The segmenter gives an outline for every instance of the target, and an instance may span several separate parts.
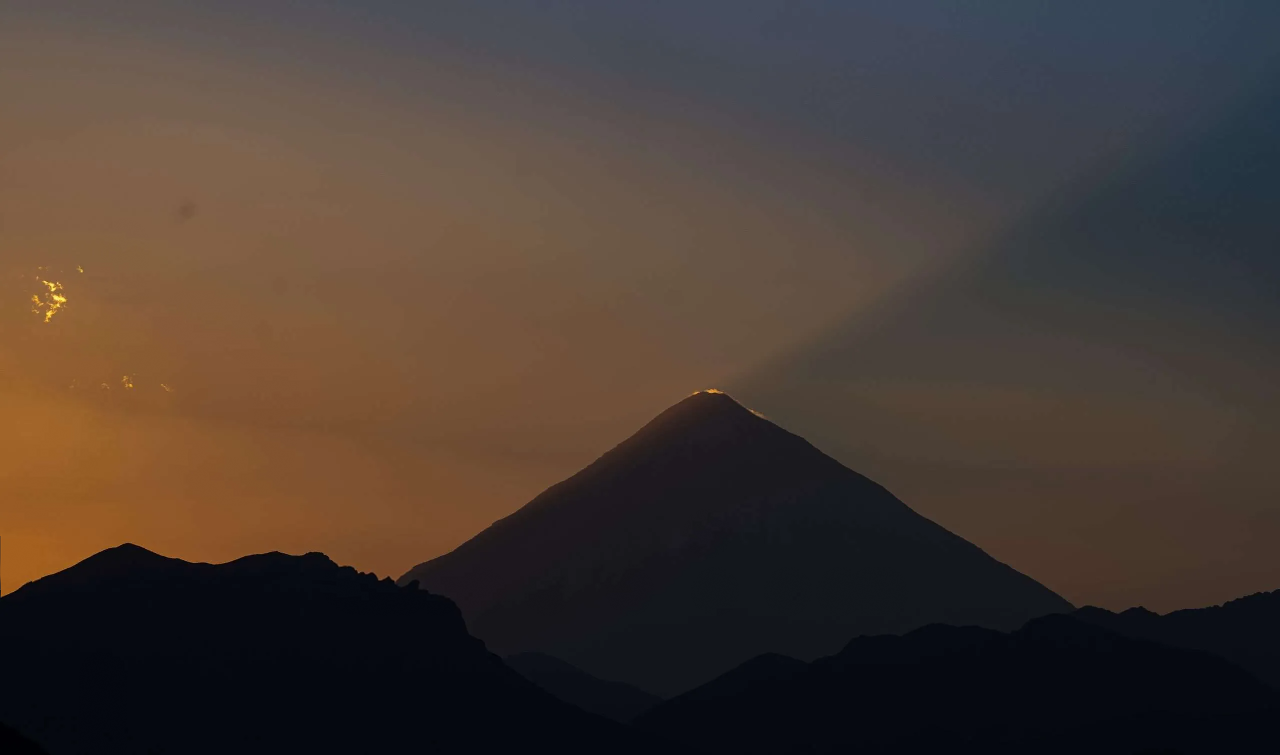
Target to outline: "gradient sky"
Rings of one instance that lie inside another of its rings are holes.
[[[0,437],[0,511],[4,591],[125,540],[191,560],[225,560],[254,550],[325,551],[341,562],[393,576],[452,547],[590,461],[663,408],[696,389],[717,385],[889,487],[913,507],[1078,603],[1172,609],[1280,587],[1280,489],[1267,463],[1279,447],[1276,418],[1277,159],[1280,7],[1257,2],[995,3],[714,0],[703,2],[285,2],[12,2],[0,6]],[[68,301],[49,321],[31,309],[56,281]]]

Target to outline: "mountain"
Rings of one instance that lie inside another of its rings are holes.
[[[690,750],[775,753],[795,752],[1150,753],[1262,752],[1274,746],[1274,723],[1280,713],[1276,692],[1242,670],[1213,655],[1124,637],[1061,614],[1030,621],[1024,628],[1008,634],[975,627],[927,626],[902,636],[861,636],[837,654],[808,664],[774,658],[757,659],[704,686],[663,704],[636,720],[638,727],[687,746]]]
[[[628,722],[660,703],[662,699],[626,684],[598,679],[554,657],[540,653],[523,653],[506,658],[506,663],[527,679],[558,698],[591,713],[620,722]]]
[[[597,677],[623,681],[663,696],[684,691],[764,651],[810,659],[837,651],[852,635],[903,632],[935,621],[1013,629],[1032,617],[1071,609],[1064,599],[915,512],[884,489],[718,391],[702,391],[680,401],[595,462],[447,554],[416,567],[401,578],[456,600],[473,632],[500,653],[547,652]]]
[[[1280,591],[1250,595],[1213,607],[1182,610],[1162,615],[1136,607],[1117,614],[1094,606],[1083,607],[1074,614],[1076,618],[1128,636],[1152,640],[1176,647],[1204,650],[1220,655],[1280,690],[1280,600]]]
[[[320,553],[292,556],[276,553],[251,556],[220,565],[184,562],[127,545],[98,554],[67,570],[27,585],[0,600],[0,646],[5,650],[0,718],[29,734],[58,755],[131,753],[382,753],[492,751],[532,747],[575,752],[627,751],[635,746],[624,728],[558,701],[511,670],[467,632],[457,607],[448,599],[339,566]]]

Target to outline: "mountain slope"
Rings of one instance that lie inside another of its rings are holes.
[[[1209,651],[1221,656],[1254,674],[1280,690],[1280,603],[1280,590],[1246,596],[1218,606],[1181,610],[1162,615],[1139,608],[1130,609],[1119,614],[1091,606],[1082,608],[1074,614],[1076,618],[1128,636],[1156,641],[1171,646]]]
[[[1212,753],[1257,751],[1249,745],[1269,741],[1278,707],[1276,693],[1245,672],[1210,654],[1170,648],[1117,635],[1060,614],[1037,619],[1010,635],[974,627],[928,626],[905,635],[855,638],[842,652],[800,668],[790,663],[753,661],[640,717],[637,726],[696,750],[744,752],[972,752],[976,753],[1071,752],[1129,753],[1152,752]]]
[[[523,653],[506,658],[506,663],[527,679],[561,700],[594,714],[620,722],[628,722],[660,703],[662,699],[629,685],[596,678],[554,657],[540,653]]]
[[[221,565],[187,563],[128,545],[103,552],[68,570],[30,584],[0,600],[0,646],[6,649],[4,684],[0,684],[0,717],[46,744],[57,755],[152,752],[207,753],[457,752],[502,749],[529,744],[569,751],[604,751],[631,747],[627,733],[619,726],[561,703],[523,679],[466,632],[460,613],[448,599],[338,566],[320,553],[297,557],[276,553],[252,556]]]
[[[765,651],[811,659],[837,650],[851,635],[905,631],[934,621],[1013,628],[1033,617],[1070,608],[1059,596],[909,509],[886,490],[718,392],[699,392],[676,404],[604,456],[448,554],[418,566],[402,578],[456,600],[473,632],[500,652],[546,651],[598,677],[621,680],[659,694],[676,694]]]

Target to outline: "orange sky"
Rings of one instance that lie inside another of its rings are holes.
[[[219,18],[200,21],[157,12],[155,27],[120,17],[100,24],[18,5],[0,19],[0,419],[0,534],[4,537],[3,592],[126,540],[184,559],[221,561],[258,550],[324,551],[340,562],[392,576],[455,545],[593,459],[669,404],[699,387],[735,385],[824,332],[954,263],[1057,189],[1098,168],[1181,102],[1170,95],[1156,105],[1115,95],[1114,111],[1075,109],[1070,132],[1052,112],[1027,118],[1058,144],[1051,155],[1021,130],[979,145],[984,119],[956,110],[952,142],[897,144],[895,131],[918,129],[937,97],[896,86],[915,69],[886,72],[885,92],[867,85],[862,137],[802,128],[782,114],[768,127],[710,95],[609,79],[592,67],[569,74],[450,45],[381,46],[364,27],[331,36]],[[1110,483],[1077,481],[1047,492],[1036,483],[973,474],[993,457],[1038,463],[1065,453],[1088,468],[1125,467],[1125,496],[1142,485],[1138,467],[1206,464],[1235,421],[1202,397],[1138,405],[1115,396],[1061,397],[1028,386],[868,381],[841,384],[825,417],[757,391],[754,405],[900,492],[907,502],[1074,600],[1164,606],[1222,598],[1280,575],[1253,562],[1249,574],[1175,576],[1180,533],[1149,547],[1158,568],[1123,562],[1115,538],[1078,531],[1049,545],[1051,512],[1015,531],[1014,501],[1033,495],[1067,509]],[[47,322],[30,308],[42,265],[64,286],[67,305]],[[1054,423],[1053,443],[1026,442],[1026,416]],[[853,407],[872,402],[886,419],[873,435]],[[1011,151],[971,169],[967,152],[1004,145]],[[896,107],[916,108],[897,129],[876,124]],[[768,77],[754,70],[742,96],[749,104]],[[1159,69],[1131,87],[1173,86]],[[952,87],[945,70],[926,86]],[[1001,85],[977,68],[972,81]],[[1013,153],[1046,154],[1034,165]]]
[[[907,273],[928,252],[923,240],[954,225],[938,198],[914,197],[885,180],[893,204],[871,219],[828,215],[803,199],[824,192],[832,179],[781,157],[762,159],[696,124],[656,124],[681,130],[674,147],[695,158],[708,146],[743,161],[740,168],[790,182],[783,190],[725,180],[676,155],[634,149],[629,130],[577,122],[574,103],[541,102],[515,124],[497,110],[473,112],[447,101],[449,81],[408,103],[374,91],[285,74],[263,82],[252,68],[125,40],[8,34],[0,87],[15,116],[0,122],[3,302],[0,308],[0,405],[11,429],[0,441],[6,590],[126,539],[192,559],[224,559],[253,550],[324,550],[340,561],[392,575],[457,543],[588,461],[673,399],[747,365]],[[48,324],[29,310],[41,265],[62,282],[69,302]],[[903,233],[893,227],[896,214],[936,214],[937,231]],[[850,245],[876,249],[892,235],[901,254],[840,255]]]

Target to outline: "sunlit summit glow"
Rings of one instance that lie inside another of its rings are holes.
[[[716,395],[728,395],[722,390],[713,388],[709,388],[693,392],[694,396],[703,394]],[[763,419],[768,419],[765,415],[758,411],[748,407],[744,407],[751,413],[757,417]]]

